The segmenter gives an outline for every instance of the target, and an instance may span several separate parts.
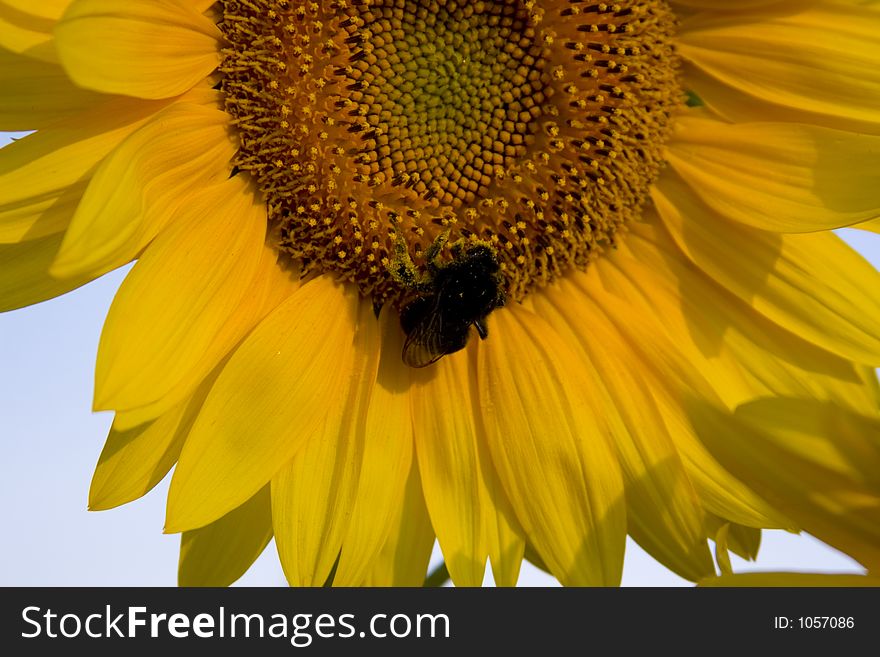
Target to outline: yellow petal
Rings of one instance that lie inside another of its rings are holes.
[[[718,564],[719,571],[724,575],[729,574],[733,572],[729,556],[727,544],[727,538],[730,525],[725,522],[719,529],[715,536],[716,552],[716,560]]]
[[[495,585],[499,587],[513,587],[517,584],[524,556],[525,546],[524,533],[517,519],[511,503],[505,491],[494,465],[484,467],[483,471],[487,495],[495,511],[485,525],[486,539],[489,550],[489,559]],[[488,445],[484,427],[478,431],[481,457],[485,464],[489,459]],[[476,359],[472,359],[472,377],[476,367]]]
[[[177,385],[212,346],[228,321],[231,308],[237,308],[250,288],[262,254],[266,227],[265,203],[254,196],[254,191],[247,176],[237,176],[190,197],[171,227],[149,246],[120,288],[111,307],[101,336],[96,367],[95,409],[130,409],[159,399]]]
[[[352,346],[351,331],[355,324],[357,293],[334,283],[328,276],[320,276],[300,288],[257,326],[225,365],[188,437],[172,480],[168,500],[166,531],[173,532],[193,529],[212,522],[254,495],[299,450],[306,440],[317,433],[329,414],[338,412],[339,401],[347,389]]]
[[[626,485],[628,532],[649,553],[679,575],[694,581],[714,572],[700,501],[688,477],[680,456],[645,383],[643,365],[599,307],[567,279],[558,282],[535,299],[535,310],[581,352],[577,367],[589,378],[587,385],[595,390],[606,410],[602,411],[620,461]]]
[[[550,572],[546,565],[532,546],[527,543],[525,548],[524,555],[525,560],[526,560],[538,569],[550,575]]]
[[[422,493],[422,486],[419,476],[417,464],[413,463],[407,482],[402,502],[397,509],[390,533],[381,551],[371,563],[364,585],[387,587],[392,586],[421,587],[425,579],[434,541],[434,533]]]
[[[168,103],[136,101],[128,99],[113,99],[9,144],[0,150],[0,185],[3,191],[0,197],[0,241],[7,242],[38,238],[56,233],[66,228],[81,197],[98,164],[124,139]]]
[[[0,49],[38,61],[57,62],[57,54],[54,47],[52,33],[55,21],[49,17],[39,15],[43,2],[25,4],[5,0],[0,3]],[[4,103],[6,98],[4,93]]]
[[[93,476],[89,493],[89,510],[105,510],[127,503],[144,495],[163,479],[176,461],[182,447],[187,432],[179,430],[187,405],[182,404],[153,421],[125,431],[112,427],[105,443]]]
[[[58,235],[66,230],[88,184],[88,178],[48,197],[34,198],[17,203],[6,204],[0,212],[0,244],[23,242],[48,237],[58,236],[58,245],[60,249],[62,235]]]
[[[686,61],[686,81],[707,105],[733,121],[767,120],[769,116],[791,122],[817,123],[854,132],[880,133],[880,118],[875,105],[865,100],[880,97],[880,50],[876,46],[879,17],[877,11],[851,2],[781,3],[765,11],[705,12],[683,21],[676,38],[678,51]]]
[[[60,247],[62,235],[58,234],[17,244],[0,244],[0,312],[23,307],[58,296],[76,288],[106,272],[101,270],[84,272],[78,276],[62,280],[51,278],[48,274],[48,270]]]
[[[682,116],[677,119],[675,135],[667,147],[667,160],[700,199],[720,216],[765,230],[784,232],[807,232],[832,229],[864,221],[880,215],[880,199],[875,191],[880,185],[880,137],[803,124],[755,123],[732,125],[702,114],[698,116]]]
[[[262,552],[272,537],[271,510],[268,487],[264,488],[240,506],[209,525],[182,534],[178,572],[178,584],[185,587],[228,586],[241,577]]]
[[[694,397],[717,403],[731,393],[721,389],[731,371],[717,361],[707,359],[693,343],[677,305],[682,300],[677,293],[664,287],[655,274],[656,270],[621,254],[595,263],[592,272],[571,279],[595,301],[641,358],[639,373],[650,390],[666,428],[680,455],[688,475],[706,510],[744,525],[759,527],[794,527],[791,523],[718,464],[701,443],[682,403],[683,398]],[[722,376],[716,380],[708,377],[720,370]]]
[[[515,520],[499,516],[502,512],[490,495],[486,480],[495,475],[484,437],[479,435],[475,398],[474,355],[473,349],[446,357],[430,368],[414,371],[412,397],[416,450],[426,503],[452,580],[458,586],[480,586],[483,580],[486,562],[490,552],[490,528],[515,525]],[[512,537],[506,558],[499,558],[502,563],[515,563],[514,584],[525,543]]]
[[[362,583],[389,536],[398,526],[400,509],[404,502],[405,487],[413,462],[413,427],[409,399],[409,385],[410,369],[403,364],[400,357],[402,344],[397,314],[386,307],[380,314],[381,356],[364,423],[363,458],[355,501],[347,531],[343,541],[334,581],[336,586],[354,586]]]
[[[89,493],[89,510],[108,509],[130,502],[144,495],[160,482],[178,459],[185,440],[219,371],[219,368],[207,376],[188,399],[179,403],[153,420],[136,425],[127,412],[117,412],[94,473]]]
[[[265,243],[257,270],[246,293],[234,307],[227,309],[226,319],[219,332],[199,358],[193,359],[181,380],[155,401],[141,405],[117,415],[115,420],[120,430],[131,428],[154,419],[188,397],[212,371],[255,326],[298,288],[300,284],[298,272],[289,270],[288,265],[279,263],[279,251],[273,246]],[[139,401],[154,398],[154,393],[149,387],[141,387]]]
[[[0,49],[0,86],[3,90],[3,101],[0,105],[0,130],[7,131],[31,130],[44,127],[67,116],[80,112],[101,101],[103,96],[73,85],[59,64],[18,56]]]
[[[189,3],[181,0],[127,0],[122,4],[114,0],[79,0],[73,3],[55,28],[56,45],[60,59],[71,78],[81,87],[107,93],[154,99],[171,97],[185,92],[207,77],[220,62],[219,45],[221,35],[216,25]]]
[[[799,399],[772,398],[752,402],[739,407],[732,418],[694,402],[692,411],[701,427],[701,437],[709,449],[726,467],[815,536],[854,557],[871,570],[880,567],[880,418],[857,415],[831,404]]]
[[[334,406],[329,404],[330,411],[321,428],[307,439],[293,459],[274,476],[271,483],[272,517],[277,549],[285,575],[292,586],[321,586],[327,581],[339,554],[352,515],[364,451],[364,425],[377,372],[380,350],[379,325],[370,300],[359,300],[357,325],[350,327],[354,335],[353,362],[344,366],[348,371],[348,389]]]
[[[467,353],[459,352],[440,361],[433,366],[413,373],[412,411],[414,420],[416,451],[427,507],[452,579],[458,586],[478,586],[482,584],[488,554],[483,527],[485,511],[481,507],[488,502],[480,472],[481,466],[475,431],[474,409],[471,403]]]
[[[830,574],[787,572],[748,572],[750,573],[729,574],[703,580],[698,585],[702,587],[845,587],[880,587],[880,577],[849,574]]]
[[[699,267],[724,287],[769,319],[799,336],[846,359],[875,366],[880,365],[880,301],[874,291],[880,288],[880,273],[835,235],[828,233],[785,235],[756,230],[717,217],[672,176],[663,176],[653,195],[659,213],[679,248]]]
[[[229,161],[235,151],[227,130],[228,116],[220,110],[189,103],[177,103],[159,113],[148,123],[125,139],[97,169],[77,209],[52,272],[59,277],[70,276],[84,269],[99,266],[117,266],[129,261],[188,203],[191,192],[223,181],[229,177]]]
[[[205,13],[210,7],[216,3],[216,0],[188,0],[199,13]]]
[[[853,228],[856,228],[869,231],[876,233],[880,233],[880,219],[872,219],[872,220],[858,224],[853,226]]]
[[[2,0],[2,4],[17,10],[21,12],[25,12],[41,18],[56,21],[61,17],[66,9],[73,0],[42,0],[36,3],[31,0]]]
[[[579,360],[559,337],[553,327],[522,307],[510,307],[493,316],[492,338],[479,345],[479,397],[493,463],[526,535],[554,575],[567,585],[617,585],[620,580],[626,529],[624,490],[618,462],[609,442],[607,431],[596,411],[600,408],[587,388],[589,382],[571,365]]]
[[[608,259],[621,271],[632,291],[629,297],[641,307],[642,312],[656,316],[658,325],[667,331],[676,345],[711,384],[730,408],[758,396],[777,395],[805,396],[833,400],[859,411],[876,407],[876,396],[856,365],[799,337],[754,311],[750,304],[737,299],[688,262],[656,218],[651,224],[635,224],[626,242],[627,256],[615,254]]]
[[[880,408],[880,379],[878,379],[878,371],[874,368],[867,366],[857,366],[856,370],[868,390],[870,396],[875,403],[870,410]],[[855,408],[855,410],[863,410],[861,409]]]
[[[742,558],[748,560],[753,561],[757,559],[762,537],[762,529],[749,527],[733,523],[729,525],[728,536],[728,545],[730,550]]]
[[[713,514],[707,514],[706,523],[711,536],[716,534],[723,526],[727,526],[727,547],[740,557],[748,561],[753,561],[757,558],[761,542],[762,535],[760,529],[745,526],[730,522]]]
[[[740,11],[744,9],[749,9],[770,6],[780,3],[780,0],[738,0],[734,6],[727,0],[670,0],[670,5],[675,6],[680,6],[717,11]]]

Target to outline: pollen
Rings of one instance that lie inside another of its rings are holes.
[[[234,166],[253,175],[266,200],[271,233],[279,249],[300,263],[303,271],[327,273],[352,282],[377,303],[400,302],[407,292],[387,269],[401,243],[418,260],[443,233],[448,245],[470,241],[491,245],[496,252],[507,297],[518,300],[572,268],[582,269],[616,242],[625,225],[639,217],[650,186],[662,166],[662,153],[674,114],[687,101],[679,82],[679,62],[671,42],[676,24],[666,1],[631,0],[605,4],[574,0],[340,0],[320,2],[285,0],[223,0],[220,27],[225,35],[221,87],[241,145]]]

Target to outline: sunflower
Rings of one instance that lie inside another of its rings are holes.
[[[879,421],[880,275],[830,231],[880,218],[880,13],[876,3],[839,0],[623,0],[613,3],[543,0],[57,0],[41,3],[1,0],[0,39],[4,88],[0,129],[36,131],[0,152],[0,302],[4,311],[54,297],[136,259],[105,320],[96,367],[94,408],[116,413],[91,484],[90,509],[113,508],[144,495],[173,468],[165,531],[182,533],[179,575],[181,584],[228,584],[241,576],[272,538],[291,585],[421,585],[436,537],[455,585],[480,585],[488,560],[497,584],[514,585],[526,557],[567,585],[616,585],[620,582],[627,533],[665,567],[694,582],[716,575],[710,545],[754,558],[762,528],[804,529],[855,557],[870,571],[880,567],[877,469],[878,439],[859,430]]]

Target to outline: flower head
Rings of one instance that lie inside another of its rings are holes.
[[[165,530],[183,533],[179,579],[185,584],[230,583],[244,572],[273,536],[288,580],[296,585],[420,584],[436,536],[455,584],[480,584],[488,559],[498,584],[515,584],[524,555],[567,584],[618,584],[627,532],[665,566],[694,582],[715,573],[708,540],[753,557],[761,528],[807,529],[875,569],[878,486],[858,468],[835,467],[832,452],[854,446],[876,461],[879,446],[835,431],[876,424],[880,397],[873,368],[880,365],[880,275],[828,231],[880,217],[880,113],[866,101],[880,89],[880,13],[868,3],[840,0],[727,3],[632,0],[611,3],[541,0],[220,0],[62,0],[38,10],[15,8],[0,35],[17,94],[1,115],[4,128],[37,130],[0,153],[1,305],[6,310],[55,296],[136,259],[107,316],[96,368],[95,408],[117,412],[92,482],[90,507],[111,508],[146,494],[174,465]],[[832,475],[807,479],[817,466],[774,443],[793,408]],[[866,504],[823,490],[843,478]],[[776,483],[768,474],[765,452],[792,470]]]

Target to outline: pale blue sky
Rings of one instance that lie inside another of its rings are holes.
[[[91,414],[92,374],[101,324],[125,270],[117,271],[63,297],[0,316],[0,498],[4,503],[4,537],[0,544],[0,585],[41,586],[87,585],[98,586],[174,585],[179,537],[161,534],[168,478],[143,499],[117,509],[95,513],[85,511],[89,482],[112,416],[108,413]],[[748,564],[733,558],[737,570],[775,569],[861,572],[852,560],[813,539],[767,531],[758,564]],[[630,540],[624,574],[624,585],[689,585],[654,562]],[[240,583],[250,585],[277,585],[285,583],[272,544]],[[880,268],[880,236],[846,229],[840,233]],[[534,568],[524,568],[521,585],[548,585],[554,581]]]

